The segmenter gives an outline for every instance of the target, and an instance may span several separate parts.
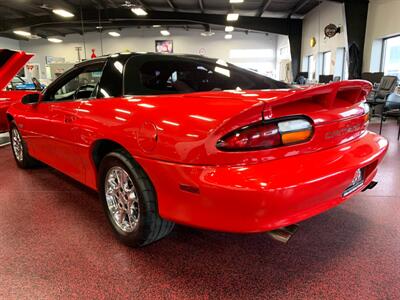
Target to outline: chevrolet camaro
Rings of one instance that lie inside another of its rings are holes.
[[[283,229],[327,210],[375,184],[373,178],[388,146],[386,139],[367,130],[369,110],[364,101],[372,86],[367,82],[358,80],[337,82],[313,87],[297,88],[243,69],[220,60],[190,55],[166,55],[147,53],[120,53],[80,63],[57,79],[42,92],[29,94],[14,100],[6,116],[9,125],[12,149],[17,165],[22,168],[30,168],[40,161],[98,191],[111,227],[118,237],[129,246],[140,247],[160,239],[168,234],[176,223],[213,230],[241,233],[270,232]]]

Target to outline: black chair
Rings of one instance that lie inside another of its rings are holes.
[[[331,75],[320,75],[319,78],[319,83],[329,83],[333,81],[333,77],[335,76]]]
[[[381,134],[382,133],[383,121],[386,120],[387,117],[392,117],[397,118],[397,122],[399,125],[399,127],[397,139],[398,141],[400,138],[400,109],[399,109],[395,108],[397,109],[392,109],[385,111],[382,112],[380,125],[380,129],[379,133]]]
[[[361,79],[371,82],[373,85],[374,83],[372,77],[372,73],[370,72],[363,72],[361,75]]]
[[[308,79],[308,72],[299,72],[295,80],[296,83],[301,84],[305,84],[307,79]]]
[[[383,107],[387,100],[387,98],[394,90],[396,88],[398,79],[397,76],[383,76],[377,89],[372,91],[372,92],[368,97],[367,102],[368,104],[371,108],[371,115],[374,116],[380,116],[375,113],[376,106],[380,105]]]

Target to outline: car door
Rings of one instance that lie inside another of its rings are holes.
[[[79,120],[83,114],[80,108],[82,101],[90,98],[96,94],[96,89],[102,73],[104,62],[100,62],[88,63],[71,71],[63,78],[47,89],[44,94],[41,101],[30,109],[29,117],[25,121],[25,126],[31,132],[34,137],[29,140],[29,149],[34,157],[78,180],[83,182],[85,177],[84,170],[81,159],[79,137]]]

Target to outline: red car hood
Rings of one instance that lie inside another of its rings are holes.
[[[0,49],[0,90],[3,90],[12,79],[19,71],[33,56],[33,54],[28,54],[22,51],[17,51],[5,49]]]

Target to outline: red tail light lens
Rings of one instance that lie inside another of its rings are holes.
[[[313,128],[311,122],[303,118],[295,118],[297,119],[276,120],[275,122],[263,123],[244,127],[225,136],[217,142],[217,149],[224,151],[247,151],[271,148],[286,145],[295,144],[307,141],[311,139],[313,132]]]
[[[281,137],[278,130],[278,126],[275,124],[262,124],[250,127],[245,127],[233,133],[218,141],[217,146],[218,149],[229,151],[230,150],[252,150],[277,146],[281,144]]]

